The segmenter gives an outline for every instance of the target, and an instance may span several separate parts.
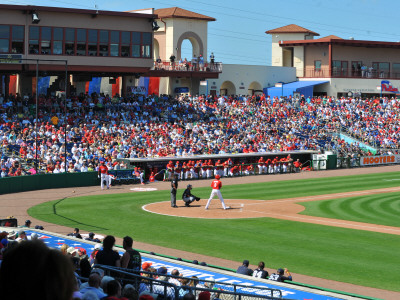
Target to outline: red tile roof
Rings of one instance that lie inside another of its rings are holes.
[[[307,29],[299,26],[295,24],[292,24],[288,25],[274,29],[265,32],[268,34],[283,33],[310,33],[314,35],[319,36],[319,34],[310,30]]]
[[[343,39],[339,37],[334,35],[330,35],[325,37],[320,38],[320,40],[323,39],[330,39],[328,40],[335,39]]]
[[[193,19],[209,21],[216,21],[216,19],[211,17],[210,17],[190,11],[177,7],[170,7],[172,8],[157,9],[153,12],[158,15],[158,18],[165,18],[163,19],[170,18],[180,18]]]

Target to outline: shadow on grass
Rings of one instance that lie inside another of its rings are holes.
[[[83,223],[78,221],[64,216],[57,213],[57,208],[55,207],[63,201],[67,199],[68,199],[68,197],[64,197],[56,202],[52,205],[53,209],[53,214],[59,217],[72,222],[76,224],[90,227],[94,229],[106,230],[110,230],[107,228],[101,227],[92,225],[92,224]]]

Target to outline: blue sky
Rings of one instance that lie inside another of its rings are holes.
[[[110,0],[90,0],[86,1],[68,0],[37,0],[33,1],[27,0],[0,0],[1,4],[38,5],[90,9],[97,5],[100,10],[110,10],[121,11],[148,8],[163,8],[176,6],[215,18],[218,21],[209,23],[208,53],[214,52],[217,61],[232,64],[271,65],[271,38],[265,31],[289,24],[295,24],[319,33],[322,37],[333,34],[346,39],[351,37],[362,40],[391,41],[400,41],[398,18],[400,10],[400,0],[338,0],[334,1],[320,0],[244,0],[140,0],[128,1]],[[182,48],[183,57],[191,57],[191,48],[190,42],[184,41]]]

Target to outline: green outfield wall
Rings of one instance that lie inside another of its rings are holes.
[[[26,191],[46,189],[61,188],[74,187],[91,186],[98,185],[100,181],[97,176],[97,172],[85,172],[81,173],[71,173],[49,174],[44,174],[27,176],[11,177],[0,178],[0,194],[16,193]]]

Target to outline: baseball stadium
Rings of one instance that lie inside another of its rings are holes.
[[[335,36],[320,38],[317,32],[292,24],[266,31],[272,38],[272,66],[224,65],[208,52],[207,26],[214,18],[177,7],[125,11],[0,4],[0,230],[0,290],[5,299],[23,299],[45,295],[45,299],[302,299],[325,300],[348,299],[400,299],[400,257],[396,251],[400,246],[400,174],[399,75],[399,43],[342,39]],[[191,42],[193,58],[183,58],[183,41]],[[390,67],[377,62],[383,52]]]

